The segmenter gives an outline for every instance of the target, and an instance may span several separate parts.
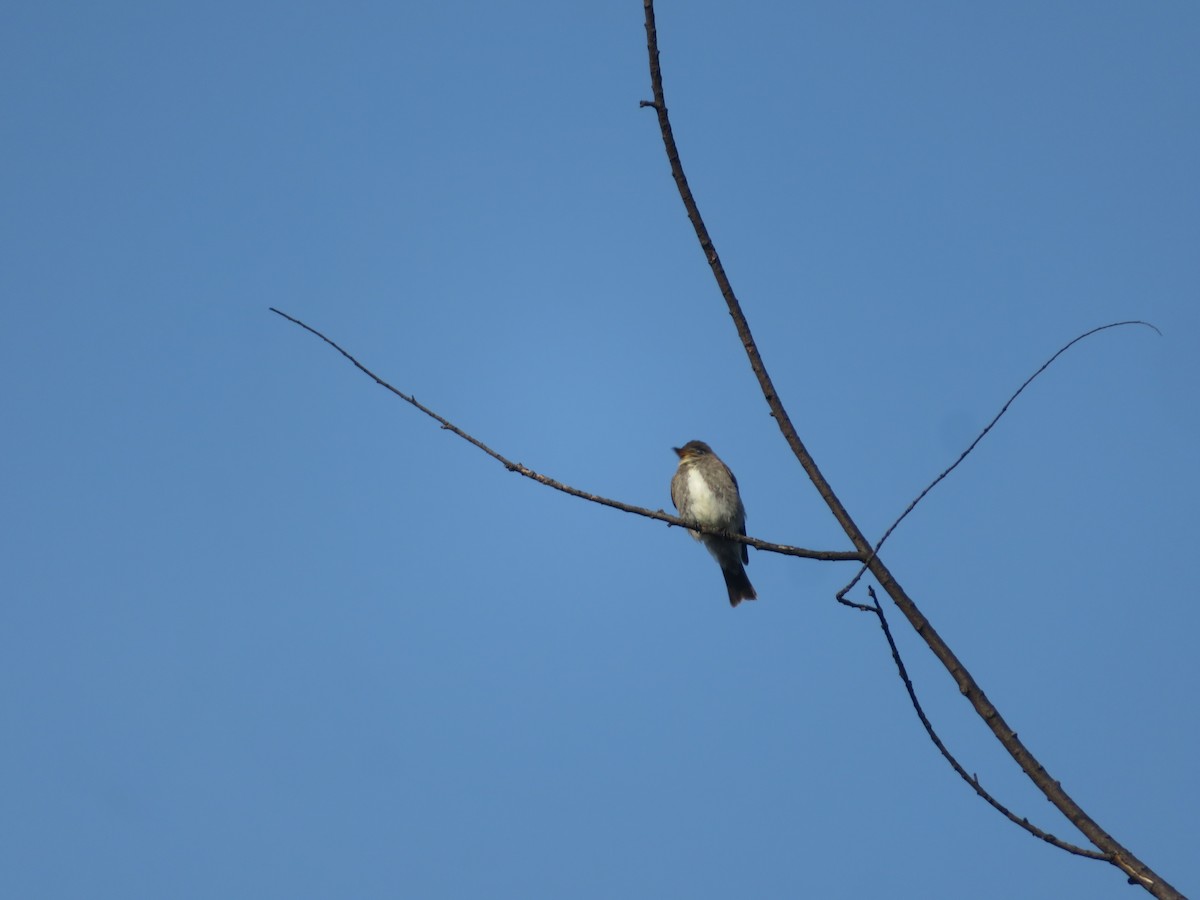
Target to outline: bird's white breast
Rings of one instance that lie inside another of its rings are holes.
[[[724,512],[707,482],[695,468],[691,468],[687,474],[687,490],[690,497],[690,514],[698,522],[712,527],[716,527],[724,523]]]

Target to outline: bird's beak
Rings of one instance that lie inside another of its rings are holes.
[[[672,448],[679,458],[683,460],[687,454],[685,450],[681,448]]]

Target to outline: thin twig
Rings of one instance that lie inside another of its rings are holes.
[[[908,674],[882,608],[875,594],[873,586],[868,586],[868,593],[872,602],[868,605],[842,599],[838,602],[876,615],[890,648],[899,676],[904,684],[912,705],[932,742],[958,775],[986,802],[1012,822],[1036,837],[1071,854],[1110,862],[1108,854],[1080,847],[1064,841],[1030,823],[1027,818],[1018,817],[983,788],[976,775],[970,775],[950,752],[937,734],[918,699],[914,686]]]
[[[998,412],[954,462],[925,487],[888,528],[872,549],[871,554],[850,582],[837,593],[836,597],[841,603],[845,596],[859,581],[882,546],[898,526],[935,487],[963,462],[966,458],[992,429],[1026,388],[1063,354],[1074,345],[1099,332],[1112,328],[1135,325],[1148,327],[1161,336],[1161,331],[1151,323],[1140,320],[1127,320],[1099,326],[1079,335],[1064,345],[1031,374],[1008,399]]]
[[[450,431],[473,445],[502,464],[510,471],[516,472],[539,483],[570,495],[606,506],[707,534],[715,534],[768,552],[823,561],[861,561],[863,557],[858,551],[831,551],[813,550],[770,542],[747,536],[722,532],[666,513],[636,506],[577,489],[537,472],[522,464],[510,460],[421,403],[413,396],[402,392],[374,373],[338,344],[316,329],[278,309],[270,306],[271,311],[313,334],[337,351],[358,369],[377,383],[439,423],[444,430]]]

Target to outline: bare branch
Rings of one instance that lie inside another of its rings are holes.
[[[1106,854],[1080,847],[1061,840],[1030,823],[1027,818],[1018,817],[983,788],[976,775],[969,774],[949,751],[936,732],[918,700],[913,684],[908,674],[882,608],[877,599],[873,587],[868,586],[868,592],[872,604],[862,604],[839,598],[839,602],[859,610],[876,614],[890,648],[898,673],[905,687],[915,711],[932,742],[958,775],[985,801],[1012,822],[1036,837],[1071,854],[1110,862],[1110,857]]]
[[[1151,323],[1139,320],[1127,320],[1099,326],[1079,335],[1064,345],[1031,374],[1003,405],[999,411],[955,461],[926,486],[887,529],[873,548],[871,554],[855,576],[835,597],[843,603],[845,595],[856,585],[868,568],[871,560],[897,527],[933,489],[954,470],[958,467],[992,429],[1021,393],[1056,360],[1074,345],[1099,332],[1112,328],[1135,325],[1148,327],[1161,337],[1161,331]]]
[[[450,431],[473,445],[502,464],[508,469],[546,486],[573,496],[616,509],[708,534],[715,534],[768,552],[823,561],[862,561],[863,555],[858,551],[829,551],[813,550],[764,541],[756,538],[722,532],[666,513],[632,505],[574,488],[507,458],[419,402],[414,396],[403,393],[370,370],[339,345],[316,329],[278,309],[271,307],[271,311],[306,330],[335,349],[358,369],[378,384],[438,422],[444,430]]]
[[[709,264],[770,411],[792,451],[843,529],[863,554],[864,560],[870,552],[870,545],[860,533],[802,442],[781,401],[760,355],[746,319],[695,201],[682,166],[670,121],[664,91],[659,57],[653,0],[644,0],[644,8],[653,95],[653,101],[641,101],[641,106],[655,109],[672,174],[703,253]]]

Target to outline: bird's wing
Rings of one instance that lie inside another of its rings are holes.
[[[676,471],[672,479],[670,488],[671,498],[674,506],[678,512],[681,512],[681,498],[683,494],[683,474],[681,469]]]
[[[724,467],[725,471],[734,485],[735,490],[738,490],[738,486],[736,478],[730,468],[722,462],[722,466]]]
[[[738,525],[738,529],[737,533],[743,536],[747,536],[745,521],[746,517],[744,507],[741,503],[739,490],[736,478],[730,468],[725,464],[725,470],[733,484],[735,491],[738,495],[739,506],[741,506],[741,515]],[[741,556],[744,564],[748,564],[749,560],[749,556],[748,551],[749,545],[745,544],[741,544]]]

